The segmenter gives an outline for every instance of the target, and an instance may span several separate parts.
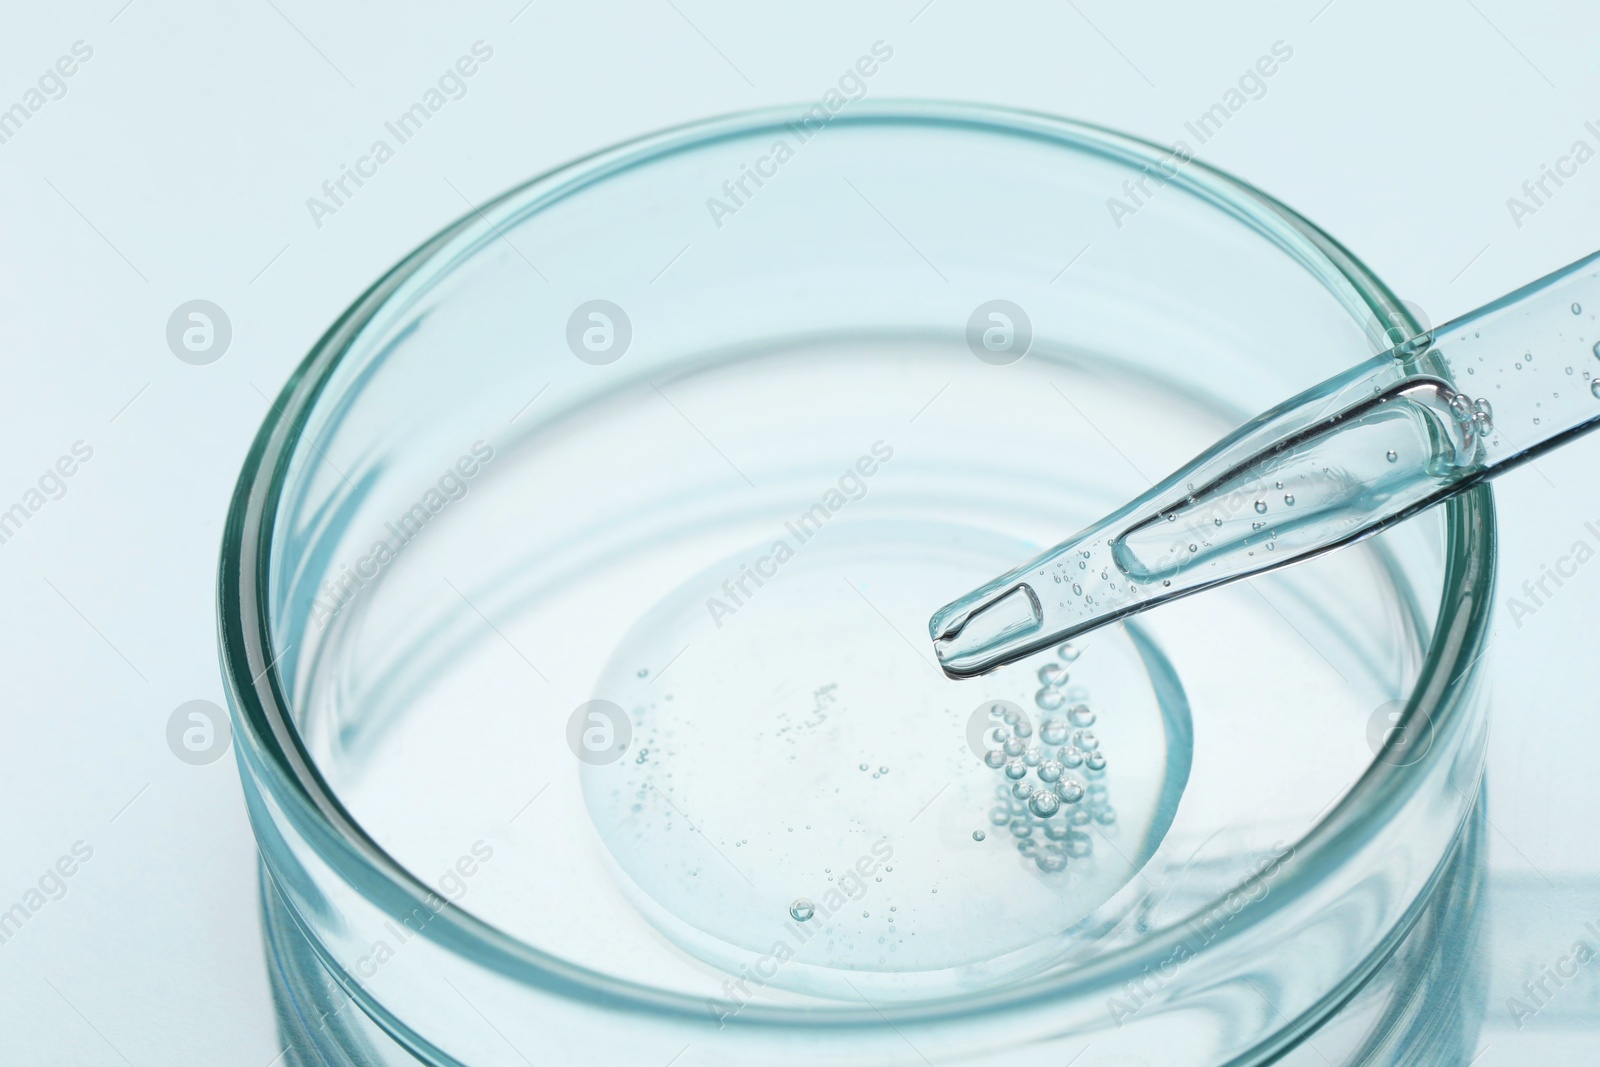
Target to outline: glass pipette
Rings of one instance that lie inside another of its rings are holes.
[[[1350,544],[1500,473],[1600,425],[1600,252],[1435,329],[1424,332],[1254,418],[1130,503],[1041,555],[941,608],[929,622],[939,664],[951,678],[977,675],[1153,606]]]

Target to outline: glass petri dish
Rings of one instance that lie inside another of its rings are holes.
[[[699,1063],[985,1063],[1031,1052],[1201,1064],[1265,1061],[1300,1042],[1393,955],[1442,883],[1481,780],[1485,732],[1477,675],[1493,575],[1493,511],[1486,487],[1343,553],[1186,602],[973,682],[943,679],[922,636],[931,610],[1124,500],[1259,409],[1380,349],[1400,304],[1334,241],[1252,188],[1140,141],[1045,116],[950,105],[861,104],[828,119],[771,111],[704,123],[627,144],[530,182],[433,238],[356,301],[295,372],[250,453],[230,513],[220,572],[220,632],[247,798],[273,904],[372,1024],[425,1063],[690,1061]],[[1153,194],[1113,220],[1106,201],[1143,175]]]

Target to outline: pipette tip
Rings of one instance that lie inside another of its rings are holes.
[[[1044,615],[1037,595],[1027,582],[1017,581],[983,589],[949,604],[930,619],[930,633],[940,665],[949,677],[962,678],[984,673],[1016,658],[1020,647],[1026,646],[1043,631]]]

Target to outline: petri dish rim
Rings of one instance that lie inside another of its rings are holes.
[[[218,576],[219,651],[239,743],[236,754],[245,778],[265,786],[273,804],[343,881],[396,920],[420,906],[430,891],[424,882],[381,848],[348,812],[300,740],[277,671],[266,596],[277,507],[302,432],[341,361],[360,342],[406,311],[451,267],[496,239],[502,226],[550,206],[592,183],[679,153],[780,127],[796,117],[797,109],[780,107],[693,122],[605,149],[526,181],[437,233],[367,289],[331,326],[292,373],[248,450],[224,528]],[[1436,741],[1469,728],[1466,702],[1457,699],[1485,647],[1497,541],[1491,490],[1481,485],[1446,502],[1445,590],[1415,686],[1407,696],[1406,721],[1430,723]],[[870,1007],[744,1007],[736,1025],[755,1028],[872,1027],[1002,1013],[1111,990],[1167,956],[1183,932],[1179,921],[1067,974],[1049,974],[979,995]],[[1329,289],[1355,317],[1370,313],[1373,343],[1384,345],[1381,324],[1409,314],[1382,282],[1332,237],[1253,186],[1192,160],[1166,181],[1224,212],[1276,245]],[[530,987],[614,1009],[704,1019],[704,1006],[697,998],[603,975],[522,942],[448,901],[426,931],[439,946]],[[1213,948],[1246,944],[1326,872],[1339,866],[1423,785],[1422,763],[1408,768],[1378,759],[1295,845],[1302,862],[1276,878],[1275,890],[1223,934]],[[1023,137],[1135,167],[1156,166],[1172,154],[1157,144],[1094,125],[1033,112],[964,103],[882,100],[833,117],[848,125],[944,126]],[[1407,931],[1431,893],[1432,881],[1367,962],[1369,971]],[[351,989],[367,1010],[403,1031],[408,1029],[358,988]],[[1332,990],[1309,1015],[1319,1018],[1348,995]],[[343,972],[308,928],[310,940],[336,977]],[[1475,789],[1462,790],[1458,824],[1468,818]],[[1434,878],[1448,861],[1454,846],[1438,859]]]

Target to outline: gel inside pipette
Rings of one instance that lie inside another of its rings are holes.
[[[1600,252],[1436,329],[1427,331],[1253,419],[1135,500],[1044,554],[943,607],[930,619],[930,633],[941,666],[951,678],[977,675],[1155,605],[1347,545],[1600,425]]]

